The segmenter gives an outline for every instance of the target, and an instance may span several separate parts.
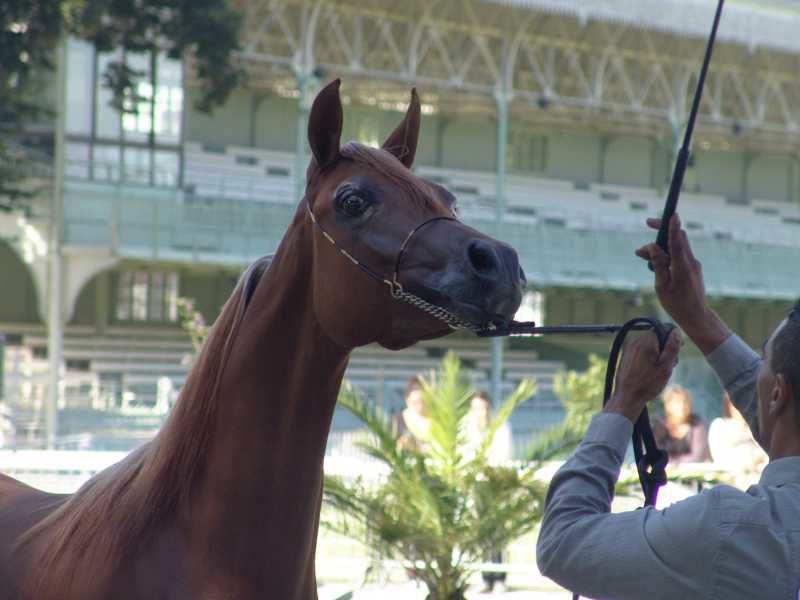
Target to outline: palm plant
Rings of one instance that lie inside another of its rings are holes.
[[[469,564],[481,561],[488,550],[502,547],[535,528],[541,519],[547,484],[535,478],[544,461],[578,435],[567,426],[543,438],[540,445],[531,447],[529,454],[534,459],[512,466],[490,466],[487,455],[495,433],[518,405],[535,393],[536,383],[527,379],[505,400],[488,425],[485,437],[477,450],[469,450],[465,438],[465,422],[474,390],[463,378],[459,362],[453,354],[448,354],[435,374],[421,382],[430,425],[428,437],[418,450],[398,445],[398,437],[388,418],[377,407],[361,398],[352,387],[344,385],[338,401],[363,422],[369,433],[360,445],[367,454],[388,468],[388,474],[378,482],[348,481],[336,476],[325,476],[324,500],[332,517],[324,521],[324,525],[337,532],[363,541],[381,556],[397,558],[428,587],[428,600],[463,600],[472,570]]]

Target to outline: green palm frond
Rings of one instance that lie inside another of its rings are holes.
[[[582,438],[583,432],[576,429],[574,425],[567,423],[562,423],[543,432],[534,437],[526,450],[524,460],[530,463],[537,463],[537,468],[543,462],[554,459],[571,451],[579,444]]]
[[[422,378],[423,395],[430,423],[429,440],[429,452],[435,460],[431,461],[431,468],[440,469],[440,474],[451,482],[458,477],[458,467],[461,460],[461,449],[463,445],[463,429],[462,425],[470,407],[470,399],[475,390],[462,378],[460,362],[452,352],[448,352],[443,359],[440,370],[430,379]]]
[[[350,385],[344,385],[339,401],[363,423],[366,433],[359,445],[367,455],[388,468],[388,474],[377,481],[348,480],[325,476],[323,525],[344,535],[359,539],[377,551],[380,556],[394,557],[415,568],[434,598],[462,599],[470,573],[465,564],[482,561],[487,549],[502,546],[532,530],[540,522],[547,485],[536,479],[537,462],[548,459],[556,449],[565,448],[581,435],[573,425],[565,424],[537,440],[538,450],[529,452],[530,462],[521,466],[489,466],[487,456],[494,437],[516,408],[536,392],[536,381],[526,380],[503,402],[490,422],[477,450],[466,446],[467,421],[473,389],[463,376],[459,360],[449,352],[435,374],[422,380],[422,390],[430,426],[425,439],[412,450],[398,443],[398,433],[380,409],[360,397]]]

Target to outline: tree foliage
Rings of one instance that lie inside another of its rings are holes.
[[[564,456],[575,448],[582,438],[592,416],[599,410],[602,399],[605,379],[606,365],[605,361],[593,353],[589,358],[589,365],[585,372],[563,371],[557,374],[554,381],[554,392],[564,407],[566,414],[561,424],[546,431],[534,439],[527,453],[527,459],[542,461]]]
[[[39,118],[45,108],[41,103],[38,95],[42,82],[41,74],[54,70],[53,51],[60,36],[62,20],[61,7],[57,1],[5,0],[0,3],[0,197],[15,199],[25,193],[17,184],[23,175],[26,156],[24,149],[11,142],[26,123]],[[0,201],[0,207],[5,206],[4,202]]]
[[[234,53],[241,48],[239,42],[241,15],[225,0],[64,0],[65,23],[68,32],[93,43],[99,51],[107,52],[120,48],[125,52],[141,53],[164,52],[172,59],[181,59],[190,51],[202,86],[196,108],[207,113],[223,102],[240,81],[243,72],[235,66]],[[134,94],[136,80],[139,75],[121,62],[111,62],[104,76],[105,82],[114,92],[114,104],[121,110],[125,107],[124,98]]]
[[[101,51],[120,49],[127,53],[143,53],[164,52],[172,58],[191,57],[201,86],[196,108],[206,112],[223,103],[242,78],[242,71],[236,64],[235,55],[240,46],[241,14],[226,0],[3,0],[0,4],[0,196],[13,197],[23,194],[18,184],[24,175],[25,147],[11,142],[26,126],[55,108],[42,104],[41,86],[54,71],[59,40],[66,34],[90,41]],[[137,82],[141,75],[120,62],[110,62],[102,79],[113,92],[112,104],[119,109],[134,110]]]
[[[536,476],[544,460],[552,454],[551,443],[563,447],[563,436],[542,437],[529,453],[544,458],[506,466],[492,466],[487,459],[487,453],[496,432],[518,406],[535,392],[536,384],[531,380],[523,381],[511,396],[504,401],[489,424],[483,444],[474,452],[468,451],[465,442],[465,421],[473,391],[463,378],[458,359],[451,353],[446,356],[435,376],[423,381],[423,395],[431,424],[429,437],[418,451],[398,444],[398,436],[387,418],[377,407],[361,398],[352,387],[344,385],[338,401],[364,424],[368,433],[360,447],[385,467],[389,474],[379,482],[349,481],[332,475],[325,478],[324,501],[331,517],[323,521],[324,525],[339,533],[362,540],[382,556],[398,558],[428,586],[430,600],[458,600],[463,598],[471,571],[468,564],[483,561],[488,550],[502,547],[536,527],[542,515],[546,484]]]

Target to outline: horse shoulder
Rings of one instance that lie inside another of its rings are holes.
[[[36,489],[4,474],[0,474],[0,580],[3,584],[0,588],[0,600],[18,600],[22,598],[21,591],[22,577],[28,570],[26,558],[29,554],[30,546],[19,543],[21,537],[44,518],[58,508],[69,497],[65,495],[47,493]]]

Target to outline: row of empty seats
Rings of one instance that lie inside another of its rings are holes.
[[[137,431],[137,439],[158,428],[167,414],[188,374],[192,349],[183,334],[175,330],[165,330],[147,335],[115,332],[104,336],[68,330],[64,340],[64,356],[66,367],[63,377],[64,388],[60,407],[66,416],[63,420],[69,436],[81,434],[94,427],[130,428]],[[32,441],[43,434],[49,383],[46,336],[40,330],[11,335],[5,354],[5,397],[22,438],[18,442]],[[403,407],[403,392],[408,381],[413,375],[429,373],[438,366],[446,349],[445,345],[430,342],[398,352],[389,351],[374,345],[357,349],[353,354],[345,376],[366,397],[379,404],[390,414]],[[540,385],[536,397],[521,407],[515,418],[515,429],[523,431],[533,431],[543,426],[541,414],[559,414],[560,407],[552,395],[553,377],[563,366],[560,362],[540,361],[533,352],[507,351],[504,358],[504,393],[509,394],[524,377],[535,377]],[[456,353],[462,361],[465,373],[476,388],[488,388],[491,365],[487,344],[472,344],[456,340]],[[351,429],[359,426],[344,410],[337,410],[333,429]]]
[[[505,182],[505,222],[533,224],[543,222],[577,229],[642,231],[644,217],[659,215],[663,208],[665,193],[654,189],[602,183],[588,184],[536,176],[508,175]],[[189,192],[196,196],[293,204],[295,200],[294,153],[234,147],[210,148],[197,143],[186,143],[184,184]],[[800,208],[796,204],[754,198],[748,204],[732,203],[720,195],[683,192],[679,209],[687,226],[701,235],[744,242],[795,246],[800,245]],[[423,166],[416,168],[417,173],[449,188],[457,197],[464,218],[491,221],[495,216],[497,190],[494,173]]]

